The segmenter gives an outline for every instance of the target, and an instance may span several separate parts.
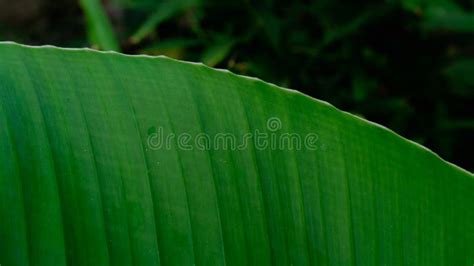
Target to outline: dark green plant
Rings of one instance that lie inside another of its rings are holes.
[[[473,2],[468,0],[333,1],[325,0],[312,1],[178,0],[104,0],[102,7],[99,0],[83,0],[84,16],[75,1],[38,0],[32,5],[25,2],[24,6],[41,8],[31,8],[44,15],[25,26],[10,26],[6,20],[0,33],[4,40],[14,40],[35,44],[55,44],[68,47],[89,46],[122,51],[133,54],[164,54],[175,58],[202,62],[238,73],[258,77],[276,84],[294,88],[385,125],[416,141],[434,149],[444,157],[473,170],[469,149],[474,144],[472,138],[474,124],[470,111],[473,99],[472,63],[474,46],[473,19]],[[108,13],[108,19],[114,26],[115,37],[111,37],[107,20],[100,13]],[[12,17],[9,7],[14,5],[4,4],[0,10]],[[78,29],[78,21],[85,21],[83,28],[88,34]],[[119,45],[112,44],[114,39],[118,39]],[[100,40],[95,32],[102,32]],[[44,25],[38,29],[33,25]]]
[[[137,57],[81,49],[69,50],[47,47],[26,47],[11,43],[0,43],[0,212],[0,261],[2,265],[425,265],[471,265],[474,259],[474,175],[443,160],[427,149],[399,136],[383,127],[339,110],[325,102],[255,79],[167,58]]]

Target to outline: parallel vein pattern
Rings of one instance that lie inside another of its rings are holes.
[[[330,105],[258,80],[166,58],[134,57],[88,50],[68,50],[48,47],[34,48],[10,43],[0,43],[0,265],[472,265],[474,261],[474,179],[472,174],[445,162],[431,152],[400,137],[388,130],[338,110]],[[311,133],[317,137],[310,149],[303,139]],[[268,138],[266,148],[257,137],[262,134]],[[300,147],[292,146],[295,136],[302,140]],[[151,139],[162,144],[159,148],[150,144]],[[277,128],[269,124],[269,119],[275,119]]]

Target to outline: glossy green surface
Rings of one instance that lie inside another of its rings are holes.
[[[472,265],[474,261],[474,180],[473,175],[444,161],[429,151],[385,129],[294,91],[286,90],[255,79],[247,78],[195,64],[185,63],[166,58],[134,57],[88,50],[67,50],[49,47],[33,48],[3,42],[0,47],[0,264],[5,265],[305,265]],[[195,142],[179,143],[179,137],[172,139],[170,148],[152,146],[149,141],[160,131],[166,136],[230,133],[239,138],[256,130],[278,138],[289,132],[300,136],[317,135],[316,148],[261,147],[253,138],[245,148],[218,148],[204,149]]]

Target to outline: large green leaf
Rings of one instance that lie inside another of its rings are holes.
[[[111,52],[27,47],[11,43],[1,43],[0,52],[0,265],[210,265],[221,264],[244,265],[472,265],[474,261],[474,175],[444,161],[428,150],[401,137],[382,127],[341,111],[326,103],[255,79],[163,57],[127,56]],[[215,138],[220,132],[239,139],[249,132],[260,137],[250,139],[246,147],[225,146]],[[296,138],[312,139],[299,148],[276,142],[289,134]],[[168,146],[159,147],[159,137],[175,134]],[[210,137],[210,147],[203,146],[203,136]],[[267,134],[267,147],[262,144],[262,134]]]

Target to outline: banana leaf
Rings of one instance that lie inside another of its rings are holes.
[[[87,49],[64,49],[52,47],[29,47],[12,43],[0,43],[0,265],[393,265],[472,265],[474,261],[474,179],[472,174],[443,160],[431,151],[387,129],[295,91],[200,64],[183,62],[164,57],[129,56],[113,52],[100,52]]]

